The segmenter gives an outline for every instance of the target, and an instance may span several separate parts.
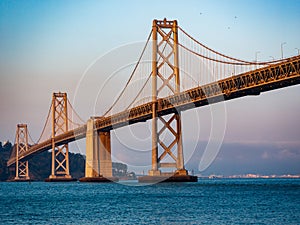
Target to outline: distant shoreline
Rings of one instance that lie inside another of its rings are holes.
[[[245,175],[232,175],[228,176],[218,175],[211,175],[207,176],[197,175],[199,179],[273,179],[280,178],[295,179],[299,179],[300,177],[300,175],[289,175],[291,174],[285,175],[263,175],[251,174],[247,174]]]

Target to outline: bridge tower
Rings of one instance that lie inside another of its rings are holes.
[[[16,152],[16,172],[15,181],[19,181],[30,180],[29,174],[28,161],[24,161],[20,159],[19,160],[19,155],[23,153],[28,151],[28,135],[27,124],[19,124],[17,125],[16,138],[16,146],[15,144]]]
[[[178,34],[177,21],[168,21],[165,19],[161,21],[157,20],[153,20],[152,33],[152,97],[153,104],[152,107],[152,168],[149,172],[149,177],[160,176],[173,176],[189,177],[187,171],[184,166],[184,160],[182,143],[181,112],[176,110],[173,114],[163,116],[157,115],[157,99],[169,95],[180,93],[180,84],[178,52]],[[171,173],[161,171],[160,168],[172,168],[176,171]]]
[[[67,102],[67,94],[59,92],[60,93],[53,93],[52,100],[52,135],[51,139],[52,143],[52,157],[51,170],[51,174],[46,181],[58,181],[62,180],[67,181],[72,180],[69,169],[69,152],[68,143],[59,145],[55,141],[55,137],[68,131],[68,123],[69,117],[68,119]]]

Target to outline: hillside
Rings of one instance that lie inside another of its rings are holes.
[[[1,142],[0,143],[0,181],[4,181],[8,179],[9,175],[9,173],[8,169],[6,165],[7,160],[9,159],[12,147],[12,144],[9,142],[5,143],[3,146]]]
[[[51,170],[51,152],[44,152],[35,156],[29,160],[29,170],[30,178],[33,180],[43,181],[44,179],[49,177]],[[13,179],[15,176],[15,166],[8,168],[6,164],[10,156],[12,148],[12,144],[9,142],[2,146],[2,144],[0,141],[0,181],[5,181],[9,179]],[[79,153],[75,153],[69,152],[70,166],[70,173],[72,177],[78,179],[84,177],[85,169],[85,157]],[[127,165],[121,163],[113,162],[113,176],[122,177],[127,177],[134,178],[135,174],[131,172],[130,174],[127,170]]]

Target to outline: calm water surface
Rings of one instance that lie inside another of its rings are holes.
[[[112,183],[108,184],[90,183],[45,183],[41,182],[25,183],[0,183],[0,224],[300,224],[300,179],[222,179],[218,180],[200,180],[196,183],[170,183],[145,186],[131,186]]]

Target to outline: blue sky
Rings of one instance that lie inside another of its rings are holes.
[[[282,43],[287,42],[284,46],[284,57],[294,56],[300,46],[300,1],[142,1],[21,1],[10,1],[2,0],[0,4],[0,74],[1,78],[0,89],[1,116],[0,121],[0,140],[13,140],[17,123],[27,123],[34,139],[38,138],[43,126],[50,104],[52,91],[67,91],[71,100],[74,96],[75,90],[82,75],[88,66],[98,57],[119,46],[139,41],[145,41],[150,31],[153,19],[177,19],[180,26],[199,41],[218,51],[241,59],[250,60],[255,60],[255,52],[259,51],[258,59],[263,61],[281,57],[280,47]],[[292,145],[300,147],[299,139],[300,135],[299,103],[300,87],[296,86],[263,94],[258,97],[247,97],[226,103],[227,117],[227,127],[224,142],[229,143],[250,144],[248,143],[280,144],[287,148]],[[193,112],[185,112],[183,120],[187,121],[184,128],[186,135],[186,140],[192,139],[193,134],[188,132],[193,123],[186,118]],[[88,119],[90,112],[85,106],[84,102],[79,102],[76,109],[84,119]],[[208,109],[198,109],[194,112],[204,117],[209,114]],[[294,163],[291,167],[291,171],[300,173],[300,168]],[[107,74],[99,73],[99,79],[105,80]],[[208,135],[204,134],[200,139],[204,142]],[[300,161],[300,149],[296,155]],[[253,162],[258,160],[253,156]],[[125,77],[121,82],[126,83]],[[266,149],[271,152],[271,147]]]

